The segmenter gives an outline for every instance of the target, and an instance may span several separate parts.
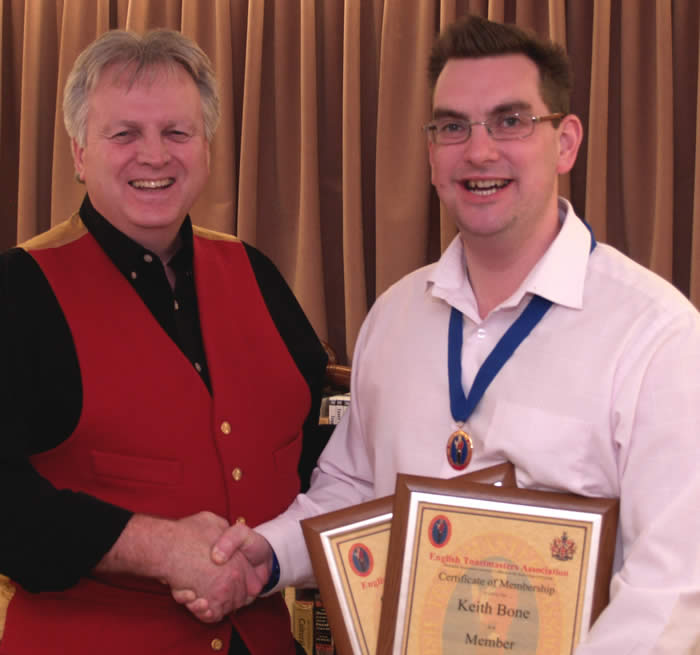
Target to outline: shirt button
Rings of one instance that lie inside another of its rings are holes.
[[[482,328],[479,328],[477,331],[477,338],[482,339],[484,339],[486,336],[486,330]]]
[[[144,254],[143,258],[145,262],[150,263],[153,261],[153,257],[151,254],[147,253],[145,254]]]
[[[175,311],[178,311],[180,306],[177,300],[174,300],[173,306]]]
[[[223,421],[220,426],[220,428],[221,432],[225,435],[229,435],[231,432],[231,426],[229,422],[227,421]]]
[[[235,521],[236,524],[246,524],[246,519],[243,517],[237,517]]]
[[[130,274],[130,276],[132,280],[136,280],[138,276],[136,272],[134,271],[133,270]]]
[[[214,638],[211,642],[211,646],[212,650],[217,651],[217,652],[222,650],[224,645],[223,641],[219,638]]]
[[[202,367],[200,363],[195,361],[194,366],[198,373],[199,371],[201,374],[202,368]]]
[[[242,477],[242,470],[237,467],[233,469],[232,473],[232,477],[234,481],[240,481]]]

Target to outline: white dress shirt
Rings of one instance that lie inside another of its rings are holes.
[[[312,572],[298,520],[393,493],[397,472],[446,478],[461,474],[448,464],[444,447],[456,426],[450,412],[447,369],[447,336],[451,306],[463,312],[462,384],[467,393],[481,364],[535,293],[553,301],[553,305],[492,381],[465,427],[474,440],[474,455],[465,473],[509,460],[516,466],[518,486],[621,499],[620,524],[610,602],[575,655],[680,654],[700,651],[700,314],[676,288],[611,247],[600,243],[590,254],[590,234],[566,201],[560,200],[561,232],[516,292],[482,320],[466,272],[461,240],[457,236],[438,262],[405,276],[377,300],[362,326],[353,360],[350,407],[322,455],[309,492],[299,496],[285,514],[257,528],[273,546],[281,565],[281,585],[313,583]]]

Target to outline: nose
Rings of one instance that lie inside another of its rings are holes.
[[[153,135],[151,136],[145,136],[140,140],[137,156],[138,163],[149,165],[155,167],[159,167],[163,166],[169,162],[171,157],[166,141],[159,135]]]
[[[471,124],[471,133],[469,138],[464,145],[464,158],[470,162],[477,165],[493,161],[497,159],[499,155],[499,150],[496,142],[490,134],[485,124],[481,122],[476,122]]]

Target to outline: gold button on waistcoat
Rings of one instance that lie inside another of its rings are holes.
[[[225,435],[229,435],[231,432],[231,426],[229,422],[227,421],[223,421],[220,426],[220,428],[221,432]]]
[[[222,639],[218,638],[214,638],[211,642],[211,646],[212,650],[217,651],[221,651],[223,648],[224,644]]]
[[[242,477],[242,471],[240,468],[236,467],[232,472],[232,476],[235,481],[239,481]]]
[[[238,517],[237,519],[236,517],[235,523],[240,524],[244,524],[246,523],[246,519],[243,517]]]

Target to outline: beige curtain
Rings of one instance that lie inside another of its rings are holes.
[[[430,93],[425,75],[429,46],[440,27],[468,11],[532,29],[567,46],[577,76],[572,110],[583,118],[587,134],[577,165],[561,186],[599,236],[668,279],[700,306],[700,161],[696,145],[700,128],[699,13],[697,0],[0,0],[0,201],[0,248],[9,247],[66,218],[79,204],[85,189],[74,181],[68,140],[62,125],[61,98],[65,78],[78,52],[99,34],[111,28],[173,27],[196,39],[212,59],[221,84],[223,119],[213,145],[213,170],[207,190],[191,213],[196,223],[239,235],[272,258],[288,280],[320,336],[328,340],[344,361],[351,355],[359,327],[375,297],[406,272],[437,258],[456,231],[442,213],[431,186],[421,126],[430,116]]]

